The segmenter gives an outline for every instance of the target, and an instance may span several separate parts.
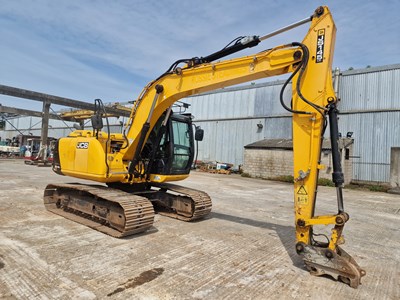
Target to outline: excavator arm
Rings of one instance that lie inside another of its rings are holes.
[[[245,48],[254,46],[271,35],[260,37],[255,36],[239,40],[234,44],[206,57],[179,60],[158,78],[146,86],[135,103],[123,136],[104,132],[76,131],[69,136],[75,137],[76,141],[65,139],[60,147],[77,151],[87,150],[87,158],[70,152],[60,153],[62,174],[106,183],[139,184],[156,183],[184,179],[187,175],[174,176],[147,173],[140,156],[152,129],[163,115],[165,123],[170,115],[171,106],[180,99],[188,96],[267,77],[291,73],[281,93],[281,104],[292,113],[293,127],[294,174],[294,200],[296,235],[296,251],[303,259],[308,269],[315,275],[330,275],[348,283],[353,287],[357,287],[365,273],[350,256],[338,245],[344,242],[342,234],[343,228],[349,218],[343,207],[342,185],[344,181],[339,159],[337,117],[337,98],[333,89],[331,72],[336,29],[328,7],[319,7],[312,16],[298,23],[311,22],[310,28],[303,41],[279,46],[253,55],[216,62],[213,61]],[[337,190],[338,213],[333,215],[315,216],[318,172],[324,167],[320,165],[321,143],[329,119],[334,167],[333,178]],[[326,243],[315,241],[314,228],[319,225],[333,225],[331,236]],[[291,83],[292,89],[292,99],[283,99],[283,90]],[[111,147],[120,142],[120,147]],[[80,162],[85,162],[84,169]]]

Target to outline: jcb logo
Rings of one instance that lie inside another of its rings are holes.
[[[90,142],[78,142],[76,148],[79,149],[88,149],[89,143]]]
[[[322,63],[324,59],[324,54],[325,36],[325,29],[322,29],[318,30],[317,42],[316,53],[316,63]]]

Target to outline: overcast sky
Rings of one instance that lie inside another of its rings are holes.
[[[145,84],[160,75],[177,59],[198,56],[205,56],[220,49],[237,36],[246,35],[264,35],[276,29],[310,16],[318,5],[328,5],[333,15],[337,28],[336,46],[333,66],[345,70],[349,68],[360,68],[400,63],[400,0],[310,1],[271,1],[267,0],[251,1],[230,0],[196,1],[166,1],[162,0],[126,1],[100,1],[0,0],[0,84],[91,102],[96,98],[101,98],[105,102],[122,102],[135,99]],[[301,41],[309,25],[303,27],[264,42],[242,55],[260,51],[286,42]],[[41,103],[0,95],[0,103],[9,106],[40,110]]]

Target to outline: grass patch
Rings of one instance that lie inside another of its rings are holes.
[[[268,180],[278,181],[282,182],[293,183],[294,181],[294,177],[291,175],[283,175],[279,176],[268,178]],[[323,186],[327,186],[334,187],[334,183],[331,180],[323,178],[319,178],[318,181],[318,185]]]
[[[282,175],[280,176],[279,176],[268,178],[268,180],[278,181],[292,183],[294,182],[294,177],[290,175]]]
[[[323,186],[325,186],[334,187],[335,185],[332,180],[324,178],[319,178],[318,181],[318,185]]]
[[[390,188],[390,187],[386,185],[382,185],[364,184],[356,184],[352,183],[345,186],[345,188],[357,190],[368,190],[374,192],[387,192]]]
[[[368,190],[374,192],[387,192],[390,188],[389,186],[385,185],[363,184],[356,184],[352,183],[354,184],[349,184],[344,187],[348,189],[364,190]],[[279,176],[271,177],[267,178],[255,177],[254,178],[258,178],[266,180],[276,181],[289,183],[293,183],[295,178],[291,175],[281,175]],[[318,180],[318,184],[319,186],[323,186],[334,187],[335,185],[332,180],[324,178],[319,178]],[[241,175],[241,176],[247,178],[253,178],[250,174],[245,172],[244,171]]]

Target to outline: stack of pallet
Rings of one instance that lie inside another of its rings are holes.
[[[198,161],[196,164],[200,170],[200,171],[217,174],[225,174],[230,175],[231,173],[231,169],[234,165],[227,163],[222,163],[214,161],[206,162],[202,161]]]

